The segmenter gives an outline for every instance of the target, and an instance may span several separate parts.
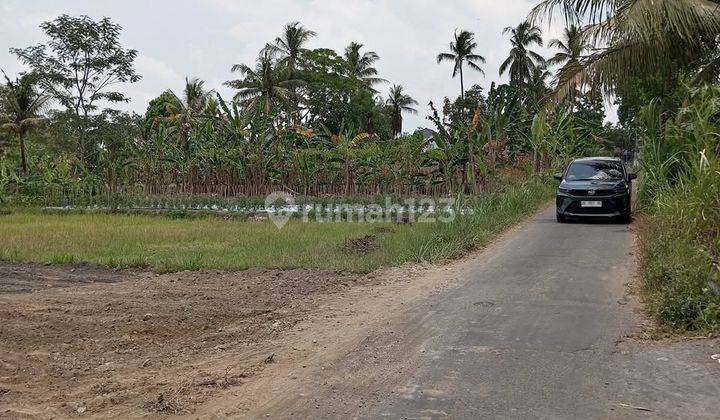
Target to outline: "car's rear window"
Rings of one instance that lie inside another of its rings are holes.
[[[584,161],[582,162],[573,162],[568,169],[565,179],[569,181],[584,180],[606,180],[611,181],[623,179],[623,170],[621,162],[609,161]]]

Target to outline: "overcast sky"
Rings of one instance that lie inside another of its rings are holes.
[[[78,15],[85,14],[95,19],[106,16],[123,27],[121,41],[124,46],[139,50],[135,65],[142,78],[140,82],[121,88],[132,100],[118,107],[143,113],[149,101],[168,88],[180,93],[186,76],[203,78],[208,86],[230,98],[231,92],[221,84],[234,77],[229,68],[236,63],[253,64],[261,47],[279,35],[285,23],[297,20],[319,34],[310,43],[310,48],[328,47],[341,52],[350,41],[357,41],[379,54],[381,59],[377,65],[381,77],[401,85],[420,103],[418,115],[405,117],[405,130],[410,131],[419,126],[429,126],[427,101],[439,102],[446,96],[453,98],[459,95],[459,80],[451,78],[451,63],[435,64],[436,53],[446,51],[456,28],[474,31],[479,53],[486,58],[485,77],[469,68],[466,72],[466,88],[477,82],[487,90],[492,82],[507,81],[498,75],[499,66],[509,51],[509,41],[502,31],[505,26],[514,26],[524,19],[537,0],[217,0],[176,0],[172,1],[130,0],[79,0],[58,2],[50,0],[3,0],[0,4],[0,67],[10,75],[24,69],[7,50],[12,47],[25,47],[46,40],[38,25],[61,14]],[[552,27],[542,26],[546,41],[561,34],[561,22],[555,20]],[[385,95],[389,85],[377,88]],[[608,111],[610,120],[615,120],[614,112]],[[549,56],[550,50],[542,49],[544,55]]]

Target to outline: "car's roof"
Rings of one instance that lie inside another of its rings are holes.
[[[610,161],[621,162],[621,158],[609,157],[586,157],[582,158],[579,158],[574,160],[573,162],[578,162],[597,161]]]

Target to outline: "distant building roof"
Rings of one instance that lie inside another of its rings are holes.
[[[427,141],[437,134],[437,132],[431,129],[424,127],[420,127],[414,132],[416,133],[420,133],[423,135],[423,139]]]

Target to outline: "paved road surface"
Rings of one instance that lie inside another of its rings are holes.
[[[637,305],[628,297],[626,287],[634,272],[632,226],[617,224],[556,224],[553,207],[547,209],[459,268],[460,284],[419,305],[410,305],[388,322],[388,330],[369,337],[361,348],[349,352],[341,358],[329,361],[315,385],[256,412],[274,417],[448,418],[720,418],[720,365],[708,356],[720,352],[717,341],[698,341],[667,345],[638,343],[627,337],[638,330]]]

